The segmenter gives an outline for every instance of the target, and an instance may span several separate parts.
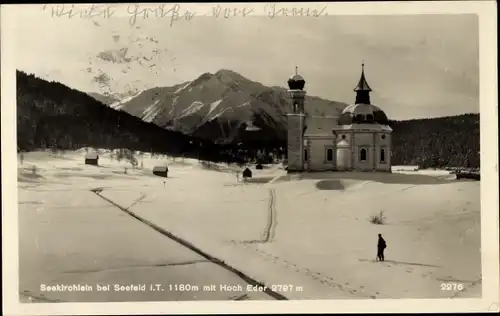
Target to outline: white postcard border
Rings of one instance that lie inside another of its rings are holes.
[[[21,304],[18,300],[18,247],[17,206],[16,141],[16,117],[15,106],[16,102],[15,75],[15,53],[11,44],[15,41],[15,35],[9,31],[15,20],[16,5],[2,5],[1,10],[1,92],[2,182],[3,266],[3,305],[5,315],[23,315],[116,314],[171,314],[194,313],[214,314],[227,313],[317,313],[444,312],[499,311],[499,242],[498,163],[497,31],[496,3],[492,1],[455,1],[417,2],[403,1],[394,2],[330,3],[327,9],[328,15],[381,15],[424,14],[477,14],[479,18],[480,64],[481,202],[481,231],[483,286],[483,297],[479,299],[433,299],[349,300],[282,301],[264,302],[156,302],[134,303],[33,303]],[[327,3],[280,3],[280,6],[311,8],[323,6]],[[244,5],[224,3],[220,6],[238,7]],[[257,12],[265,3],[254,4]],[[212,4],[198,4],[196,6]]]

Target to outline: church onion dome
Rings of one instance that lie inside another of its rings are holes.
[[[364,124],[375,124],[388,125],[389,121],[387,115],[378,107],[374,105],[370,104],[353,104],[348,106],[344,109],[339,117],[338,121],[339,125]]]
[[[287,82],[290,90],[303,90],[303,89],[305,85],[305,81],[303,77],[298,74],[298,69],[296,66],[296,74],[289,78]]]

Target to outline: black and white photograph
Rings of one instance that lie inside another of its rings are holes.
[[[299,301],[314,307],[316,300],[336,313],[336,304],[346,311],[392,310],[391,303],[406,308],[441,311],[440,302],[456,312],[464,311],[468,298],[471,311],[498,311],[498,113],[496,64],[496,22],[495,1],[411,2],[316,3],[130,3],[1,5],[2,65],[2,185],[4,245],[4,276],[9,265],[9,304],[25,314],[50,314],[50,308],[70,314],[83,311],[93,303],[243,302],[231,304],[231,309],[276,301]],[[138,303],[133,311],[146,313]]]

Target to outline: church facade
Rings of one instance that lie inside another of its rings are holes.
[[[314,116],[307,114],[305,100],[305,80],[297,73],[288,80],[289,92],[291,109],[287,115],[288,121],[288,146],[287,150],[288,158],[288,172],[341,171],[391,172],[391,138],[392,130],[389,126],[386,114],[378,107],[372,104],[370,98],[371,89],[365,78],[363,63],[360,81],[354,90],[356,94],[355,102],[347,107],[337,116]]]

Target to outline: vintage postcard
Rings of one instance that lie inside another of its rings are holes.
[[[323,3],[131,3],[2,5],[1,10],[3,302],[5,315],[199,313],[277,313],[462,312],[499,310],[498,144],[496,11],[494,1]]]

